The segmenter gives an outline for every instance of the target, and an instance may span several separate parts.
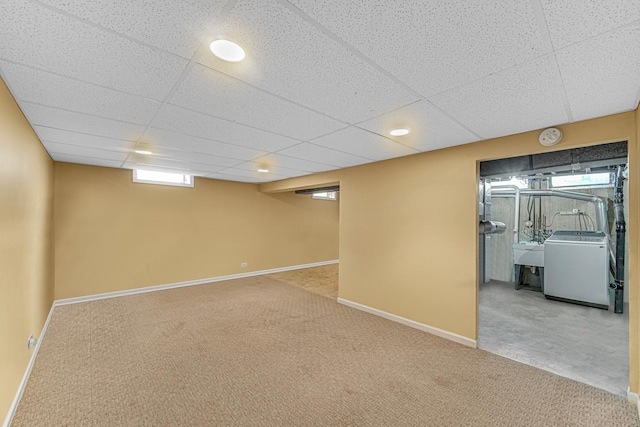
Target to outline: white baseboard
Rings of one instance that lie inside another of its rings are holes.
[[[640,397],[638,393],[632,392],[631,393],[630,388],[628,388],[627,391],[627,395],[628,401],[636,405],[637,413],[638,413],[638,417],[640,420]]]
[[[34,364],[36,357],[55,307],[64,305],[104,299],[177,288],[248,277],[294,270],[321,266],[335,264],[339,263],[339,259],[319,262],[264,270],[245,273],[195,280],[128,290],[105,293],[79,297],[57,300],[54,301],[26,370],[2,426],[9,427],[11,423],[25,388]]]
[[[438,336],[470,347],[477,348],[477,341],[457,334],[424,324],[408,319],[380,310],[351,301],[342,298],[338,298],[338,302],[345,305],[392,321]]]
[[[294,270],[321,266],[339,263],[339,259],[319,262],[278,268],[250,272],[188,281],[132,289],[91,295],[57,300],[54,301],[54,306],[58,306],[77,303],[118,297],[158,291],[170,289],[216,282],[262,275]]]
[[[26,387],[29,377],[34,365],[36,357],[42,342],[54,310],[54,305],[52,305],[44,325],[40,334],[35,348],[34,349],[22,379],[20,383],[5,419],[3,423],[3,427],[9,427],[11,424],[19,403]]]

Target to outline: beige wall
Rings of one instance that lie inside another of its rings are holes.
[[[65,298],[200,279],[239,273],[338,259],[338,230],[339,204],[290,193],[271,195],[260,193],[257,185],[196,178],[195,188],[188,188],[132,183],[132,171],[55,162],[55,225],[56,299]],[[248,262],[248,268],[241,268],[241,262]]]
[[[630,149],[630,194],[634,195],[630,204],[630,298],[636,302],[631,305],[631,322],[635,323],[635,348],[632,343],[632,389],[638,391],[637,323],[638,319],[638,235],[638,162],[636,112],[630,112],[562,126],[564,140],[553,148],[542,147],[537,141],[539,131],[530,132],[337,171],[264,184],[260,188],[265,192],[276,192],[339,180],[341,187],[340,257],[340,297],[473,339],[477,338],[477,196],[478,162],[482,161],[624,140],[628,140]]]
[[[39,336],[49,311],[53,298],[52,218],[53,206],[53,163],[4,84],[0,78],[0,420],[6,415],[32,353],[27,348],[27,339],[29,335]]]

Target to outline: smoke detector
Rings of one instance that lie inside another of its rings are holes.
[[[561,141],[562,137],[562,133],[559,129],[555,128],[549,128],[542,131],[539,136],[539,143],[544,146],[551,146],[555,145]]]

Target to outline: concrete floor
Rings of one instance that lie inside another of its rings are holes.
[[[480,286],[479,301],[479,331],[478,348],[552,372],[626,397],[629,378],[628,310],[625,303],[625,313],[621,315],[609,311],[555,301],[547,300],[542,293],[524,290],[514,290],[513,283],[493,281]]]

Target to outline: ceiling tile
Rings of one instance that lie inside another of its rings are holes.
[[[534,58],[545,53],[531,2],[527,1],[494,2],[469,0],[455,1],[388,0],[374,3],[333,0],[319,2],[314,0],[289,0],[297,7],[405,83],[424,96],[432,95]]]
[[[135,143],[131,141],[115,139],[62,130],[39,126],[32,126],[39,137],[41,141],[45,141],[66,144],[73,146],[83,146],[89,148],[114,151],[126,152],[130,152]]]
[[[89,157],[99,159],[116,161],[120,162],[118,166],[125,160],[128,155],[128,152],[118,151],[114,151],[92,148],[74,145],[63,144],[55,142],[50,142],[43,139],[42,143],[49,153],[53,153],[71,155],[85,157]]]
[[[301,144],[279,151],[278,154],[294,157],[299,159],[308,160],[312,159],[325,164],[341,167],[348,167],[371,162],[373,160],[359,156],[358,156],[320,146],[309,143],[301,143]]]
[[[363,123],[358,124],[358,127],[364,128],[390,139],[420,151],[429,151],[476,141],[480,138],[456,122],[427,101],[420,101]],[[388,132],[398,128],[408,128],[411,132],[404,136],[391,136]]]
[[[263,163],[259,162],[246,162],[235,166],[232,168],[236,170],[238,169],[248,171],[256,172],[261,168],[266,168],[270,171],[267,173],[260,173],[260,176],[267,177],[271,177],[271,179],[281,179],[286,178],[306,175],[312,173],[293,169],[290,169],[272,164]]]
[[[142,139],[145,143],[165,147],[212,155],[241,160],[251,160],[269,153],[263,151],[197,137],[183,134],[161,129],[149,128],[145,133]]]
[[[568,119],[563,100],[563,89],[553,57],[547,56],[513,68],[433,97],[430,101],[473,131],[485,138],[491,138],[533,130],[554,124],[567,123]]]
[[[41,2],[47,4],[116,32],[143,42],[161,49],[166,50],[189,59],[194,53],[214,32],[214,23],[227,0],[184,0],[177,2],[169,2],[162,0],[133,1],[129,0],[116,0],[97,2],[93,0],[70,1],[66,0],[41,0]]]
[[[145,157],[170,159],[180,161],[198,163],[217,166],[231,167],[243,162],[242,160],[228,158],[217,156],[174,149],[142,143],[135,146],[135,149],[149,151],[153,153],[152,155],[145,155]]]
[[[637,0],[611,0],[601,1],[567,0],[560,1],[554,0],[540,0],[543,8],[547,25],[553,45],[556,50],[587,39],[640,19],[640,6]]]
[[[337,167],[331,165],[318,163],[316,162],[295,158],[279,154],[269,154],[269,155],[255,159],[253,162],[270,166],[275,166],[290,169],[309,172],[319,172],[338,169]]]
[[[567,48],[557,54],[558,62],[564,82],[574,120],[584,120],[617,112],[635,109],[637,105],[640,82],[640,22]]]
[[[27,102],[21,100],[20,105],[25,114],[32,125],[41,125],[42,127],[55,128],[86,134],[124,140],[136,141],[141,136],[144,130],[144,126],[127,123],[123,122],[60,109]]]
[[[278,176],[272,173],[267,174],[258,172],[254,170],[250,170],[233,168],[222,170],[219,174],[230,176],[242,177],[251,180],[250,182],[267,182],[287,178],[284,176]]]
[[[182,168],[174,168],[163,166],[157,167],[153,165],[149,164],[139,164],[131,162],[125,162],[121,168],[134,170],[135,169],[141,169],[145,170],[163,172],[174,173],[178,173],[190,175],[199,177],[203,177],[212,173],[213,172],[207,171],[201,171],[190,169]]]
[[[202,56],[200,62],[273,93],[322,113],[349,123],[353,123],[367,119],[415,101],[420,97],[395,80],[316,28],[292,10],[277,2],[260,2],[246,0],[238,2],[221,27],[220,31],[244,47],[250,60],[241,66],[220,60],[212,55]]]
[[[160,169],[165,168],[175,169],[188,172],[189,171],[197,171],[213,173],[227,168],[226,166],[210,165],[195,162],[183,161],[136,154],[133,154],[129,156],[124,167],[129,167],[126,165],[138,165],[134,167],[148,166]]]
[[[9,81],[13,95],[20,101],[25,101],[73,111],[136,124],[147,124],[160,106],[159,102],[67,78],[46,72],[1,61],[0,66],[3,77]]]
[[[0,45],[0,57],[12,61],[85,81],[158,100],[164,99],[188,63],[185,59],[140,44],[90,25],[32,2],[21,0],[0,2],[0,26],[3,30],[3,41]]]
[[[212,179],[228,181],[239,182],[254,184],[258,184],[270,181],[266,180],[262,180],[254,177],[244,177],[237,175],[232,175],[219,173],[215,173],[206,176],[207,179]]]
[[[397,142],[365,130],[355,127],[350,127],[311,141],[314,144],[328,148],[364,157],[375,160],[381,160],[413,154],[417,153],[418,151]]]
[[[172,98],[171,103],[193,110],[290,137],[302,140],[315,137],[335,130],[345,126],[344,124],[318,113],[314,112],[248,85],[234,78],[202,66],[196,65],[185,79]]]
[[[122,163],[121,161],[109,160],[100,158],[96,158],[73,155],[68,154],[56,153],[49,153],[54,161],[63,162],[89,165],[116,168],[119,168]]]
[[[271,152],[297,144],[299,141],[229,121],[170,105],[164,105],[153,121],[153,127],[169,130],[194,136],[234,144],[253,149]]]

